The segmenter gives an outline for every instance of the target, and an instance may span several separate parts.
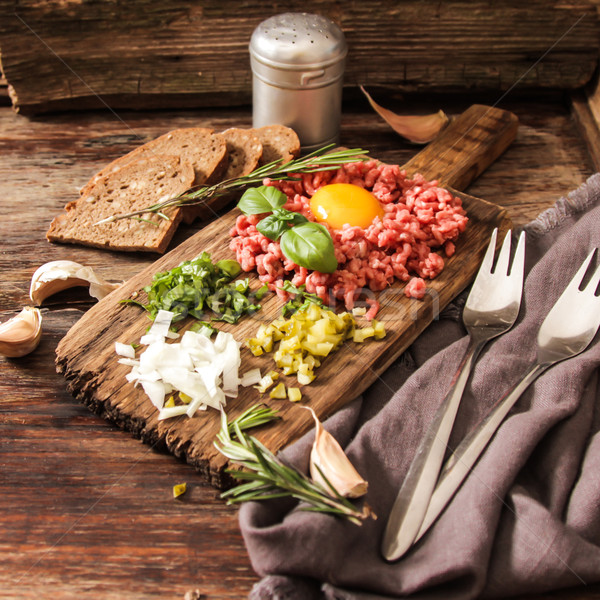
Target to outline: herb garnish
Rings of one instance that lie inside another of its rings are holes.
[[[284,304],[282,308],[282,316],[286,317],[299,310],[306,310],[312,304],[316,304],[322,307],[324,306],[322,299],[314,293],[306,292],[305,285],[296,286],[288,280],[285,280],[281,288],[279,288],[294,295],[294,297]]]
[[[228,423],[228,431],[230,436],[236,436],[236,429],[245,430],[265,424],[279,418],[277,409],[273,409],[264,404],[258,404],[250,407],[230,423]]]
[[[255,438],[244,433],[239,422],[228,423],[226,413],[221,411],[221,427],[214,445],[221,453],[233,462],[242,466],[243,470],[228,469],[228,472],[243,483],[223,493],[221,497],[227,499],[229,504],[247,501],[267,500],[275,498],[290,497],[295,498],[306,504],[299,506],[300,510],[319,512],[346,518],[354,524],[360,525],[362,521],[370,516],[375,517],[366,504],[361,510],[351,502],[337,493],[334,487],[324,478],[334,495],[330,495],[324,486],[312,480],[299,471],[287,465],[275,456]]]
[[[320,224],[310,221],[299,213],[289,211],[283,208],[287,200],[287,195],[272,186],[262,186],[249,189],[242,195],[237,207],[246,215],[270,214],[262,219],[256,226],[258,231],[263,235],[274,241],[279,241],[282,252],[288,259],[300,266],[323,273],[331,273],[335,271],[338,265],[335,255],[332,239],[326,227]]]
[[[147,311],[153,321],[159,310],[166,310],[174,313],[173,322],[180,321],[189,315],[199,320],[205,320],[208,314],[212,314],[212,320],[236,323],[243,315],[252,314],[262,307],[258,303],[269,289],[265,284],[255,292],[251,292],[248,279],[232,281],[242,270],[238,262],[233,260],[225,260],[213,263],[209,254],[204,252],[199,256],[192,260],[182,262],[179,266],[165,272],[155,274],[151,284],[143,288],[149,297],[146,305],[130,299],[124,302],[139,305]]]
[[[160,202],[140,210],[112,216],[100,221],[96,224],[108,223],[127,218],[131,218],[150,213],[154,213],[168,220],[167,216],[161,213],[166,209],[175,206],[184,206],[205,203],[212,198],[241,190],[249,186],[261,184],[265,178],[281,180],[298,180],[298,174],[337,169],[345,163],[366,160],[367,151],[362,149],[349,149],[332,151],[336,144],[330,144],[303,157],[283,163],[281,159],[271,162],[256,169],[247,175],[222,181],[210,186],[205,185],[197,187],[177,197]]]

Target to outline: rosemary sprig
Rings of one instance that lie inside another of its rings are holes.
[[[335,144],[331,144],[302,157],[283,164],[281,159],[266,164],[256,169],[247,175],[222,181],[212,185],[204,185],[194,188],[179,196],[155,204],[141,210],[111,216],[96,223],[96,225],[134,217],[149,213],[159,213],[170,207],[192,205],[204,203],[211,198],[229,193],[252,185],[259,184],[266,178],[282,180],[296,180],[295,175],[327,170],[333,170],[348,162],[361,161],[366,160],[367,151],[362,149],[347,149],[331,151]]]
[[[242,432],[239,421],[227,422],[226,413],[221,411],[221,427],[214,445],[221,453],[233,462],[242,466],[244,470],[228,470],[234,477],[243,483],[223,493],[222,497],[227,499],[229,504],[287,497],[293,497],[306,504],[299,509],[329,514],[347,519],[355,524],[360,525],[365,518],[373,515],[367,505],[361,510],[348,500],[337,493],[331,483],[325,480],[335,496],[331,496],[324,487],[293,468],[285,464],[271,453],[266,447],[253,437]]]
[[[278,411],[262,404],[252,406],[245,411],[234,420],[228,424],[228,431],[230,436],[236,435],[236,429],[245,430],[265,424],[275,419],[279,419]]]

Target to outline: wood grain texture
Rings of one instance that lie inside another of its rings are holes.
[[[40,347],[27,358],[0,361],[0,597],[9,600],[34,600],[51,597],[58,600],[138,600],[173,598],[183,600],[185,592],[197,590],[208,600],[244,599],[258,577],[251,568],[238,527],[236,509],[225,505],[213,488],[204,483],[191,466],[138,441],[88,410],[66,391],[64,379],[53,369],[56,344],[93,304],[85,295],[72,292],[52,299],[44,307],[44,333]],[[0,322],[26,305],[30,277],[42,261],[70,259],[89,264],[110,280],[127,280],[155,261],[151,256],[115,253],[88,248],[48,244],[44,236],[49,222],[100,167],[141,143],[175,127],[199,125],[219,128],[250,126],[250,108],[172,112],[104,112],[52,115],[29,120],[5,107],[0,109],[0,238]],[[468,193],[504,206],[515,224],[523,224],[583,182],[595,170],[563,97],[555,94],[530,97],[507,96],[500,105],[519,116],[519,129],[514,144],[467,189]],[[386,162],[405,164],[419,149],[398,137],[362,103],[344,106],[341,143],[348,147],[362,146]],[[432,111],[442,108],[451,115],[461,114],[475,101],[494,104],[498,97],[421,97],[415,100],[385,96],[375,98],[397,112]],[[597,600],[600,596],[598,584],[525,597],[529,600]],[[172,249],[199,230],[200,225],[180,228]],[[178,502],[171,498],[172,485],[187,480],[188,492]]]
[[[65,377],[72,394],[92,409],[152,445],[159,445],[193,465],[215,486],[224,487],[230,482],[224,471],[230,464],[213,446],[220,416],[213,409],[199,413],[193,418],[182,417],[159,422],[156,410],[141,389],[125,383],[125,375],[130,369],[118,364],[113,342],[136,343],[148,327],[147,315],[121,301],[141,291],[157,272],[163,272],[206,251],[215,261],[234,256],[229,249],[229,232],[240,212],[235,209],[213,222],[96,305],[69,332],[57,348],[57,368]],[[358,345],[347,343],[323,363],[313,384],[302,387],[303,401],[323,420],[360,394],[407,348],[417,336],[471,280],[494,227],[509,228],[506,212],[495,205],[464,195],[464,204],[470,219],[467,230],[458,241],[456,252],[439,276],[429,284],[425,301],[417,301],[404,297],[404,283],[398,282],[374,296],[382,304],[377,318],[385,323],[387,334],[385,340]],[[516,134],[518,117],[505,111],[475,104],[445,129],[439,141],[429,145],[408,163],[411,171],[417,170],[425,177],[465,187],[509,146]],[[280,411],[281,419],[255,434],[274,453],[299,437],[313,426],[311,415],[296,404],[269,399],[252,388],[242,388],[237,398],[227,401],[227,414],[231,419],[256,402],[265,401]],[[218,328],[231,331],[239,342],[255,335],[260,322],[270,322],[279,315],[282,302],[275,296],[263,303],[261,311],[233,326]],[[271,356],[253,357],[247,349],[242,348],[242,372],[258,366],[263,374],[275,366]],[[287,387],[295,384],[295,377],[281,377]],[[259,285],[256,274],[249,273],[255,288]]]
[[[268,8],[258,0],[230,3],[213,0],[176,0],[163,4],[148,0],[112,1],[91,3],[83,0],[0,0],[0,47],[3,68],[13,103],[23,114],[61,109],[194,107],[240,104],[250,100],[251,76],[247,46],[254,28],[264,19],[281,12],[301,11],[321,13],[341,25],[349,46],[345,85],[384,86],[404,92],[431,90],[500,90],[549,88],[570,89],[580,87],[590,79],[597,63],[598,21],[595,6],[588,2],[518,2],[407,0],[399,3],[392,0],[335,2],[293,0]]]

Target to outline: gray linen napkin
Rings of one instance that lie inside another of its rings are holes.
[[[412,347],[363,395],[326,422],[327,428],[340,440],[358,471],[369,481],[368,502],[380,519],[365,521],[361,527],[328,516],[300,511],[291,501],[249,502],[240,509],[240,525],[254,570],[263,577],[250,594],[251,599],[377,599],[402,597],[459,599],[535,593],[600,581],[600,414],[598,370],[600,363],[599,335],[585,353],[548,369],[521,397],[448,507],[421,541],[397,563],[388,564],[380,557],[380,542],[389,511],[421,437],[447,391],[467,342],[456,305],[428,328]],[[452,448],[521,375],[535,358],[535,339],[541,322],[591,248],[600,247],[600,174],[595,174],[583,185],[527,226],[526,279],[521,315],[513,329],[486,348],[478,361],[464,397],[450,443]],[[285,459],[305,470],[313,433],[309,434],[284,452]]]

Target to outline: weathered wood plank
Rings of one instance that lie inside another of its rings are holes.
[[[247,45],[253,30],[265,17],[284,11],[321,12],[341,25],[349,45],[345,85],[388,86],[404,92],[428,90],[577,88],[588,82],[597,64],[598,22],[595,6],[587,2],[519,2],[515,0],[494,4],[482,0],[443,2],[427,0],[360,2],[354,0],[343,4],[294,0],[265,12],[264,3],[254,0],[233,4],[210,0],[195,3],[183,0],[159,4],[150,0],[92,3],[76,0],[65,3],[58,0],[0,0],[0,46],[3,67],[13,104],[24,113],[70,108],[134,108],[197,107],[249,103],[251,78]]]

